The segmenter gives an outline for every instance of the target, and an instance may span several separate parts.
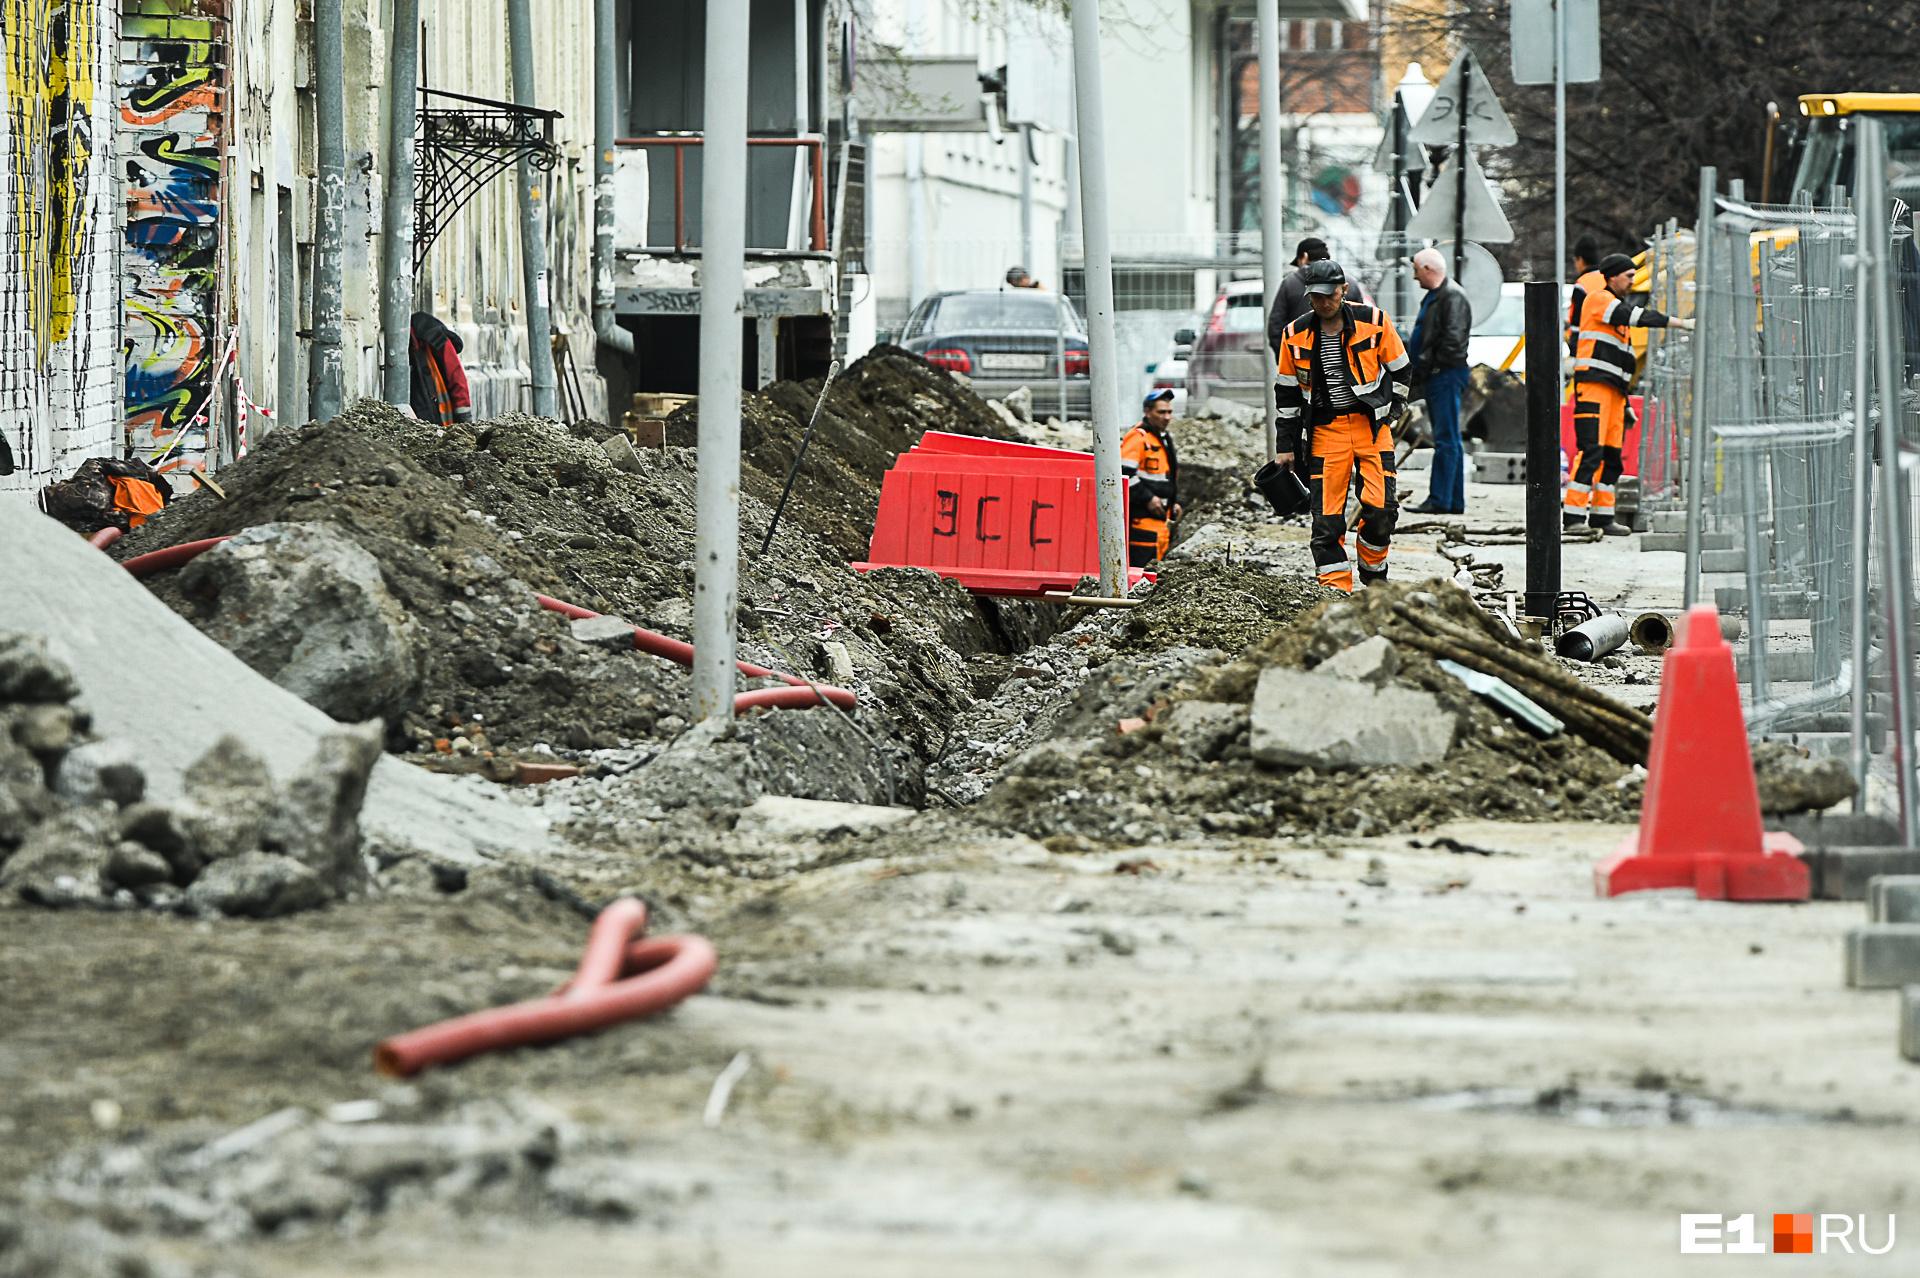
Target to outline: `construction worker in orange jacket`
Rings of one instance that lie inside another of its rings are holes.
[[[1565,329],[1567,355],[1570,360],[1577,354],[1579,321],[1586,297],[1605,289],[1605,281],[1598,271],[1600,256],[1596,241],[1592,235],[1581,235],[1573,251],[1573,272],[1575,280],[1568,304]]]
[[[1282,331],[1276,377],[1276,463],[1286,467],[1304,446],[1309,458],[1309,486],[1314,502],[1311,547],[1320,582],[1351,593],[1356,581],[1345,550],[1347,492],[1356,470],[1361,478],[1361,506],[1356,535],[1360,585],[1384,581],[1397,510],[1394,448],[1390,427],[1407,404],[1411,363],[1391,319],[1377,307],[1347,301],[1347,281],[1340,265],[1330,260],[1309,263],[1303,270],[1311,312],[1293,321]]]
[[[1165,557],[1170,541],[1170,526],[1183,512],[1178,500],[1178,456],[1171,433],[1173,391],[1165,388],[1145,396],[1142,420],[1125,435],[1121,443],[1122,474],[1129,480],[1129,565],[1140,568]]]
[[[1632,259],[1621,253],[1608,254],[1597,267],[1605,286],[1585,295],[1579,317],[1572,390],[1576,453],[1572,462],[1563,504],[1563,524],[1573,528],[1583,521],[1609,535],[1626,536],[1630,530],[1614,523],[1617,483],[1623,469],[1622,449],[1631,409],[1627,396],[1636,361],[1627,330],[1632,327],[1692,329],[1691,320],[1671,319],[1663,313],[1623,301],[1630,290],[1635,269]]]

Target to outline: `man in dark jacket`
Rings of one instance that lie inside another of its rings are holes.
[[[413,312],[411,319],[410,359],[411,364],[410,405],[418,418],[444,427],[453,423],[471,421],[473,417],[470,390],[459,353],[464,348],[460,337],[435,317],[425,312]]]
[[[1426,292],[1408,345],[1412,366],[1412,397],[1426,399],[1434,436],[1434,452],[1426,501],[1410,509],[1423,514],[1464,514],[1464,456],[1461,416],[1462,400],[1469,379],[1468,353],[1472,322],[1471,303],[1458,283],[1448,278],[1445,259],[1436,249],[1422,249],[1413,259],[1415,279]]]
[[[1298,243],[1293,261],[1294,269],[1284,277],[1277,291],[1268,322],[1269,348],[1277,358],[1282,334],[1288,325],[1310,311],[1304,272],[1306,265],[1314,261],[1330,260],[1330,252],[1325,242],[1317,237],[1305,237]]]

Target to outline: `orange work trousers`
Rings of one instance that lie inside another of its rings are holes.
[[[1616,486],[1623,471],[1623,445],[1630,409],[1627,393],[1613,385],[1592,381],[1575,380],[1573,395],[1576,451],[1571,463],[1563,505],[1563,523],[1572,527],[1584,520],[1596,528],[1612,524],[1616,505]]]
[[[1386,579],[1391,539],[1397,513],[1394,446],[1389,425],[1376,423],[1366,412],[1352,412],[1313,428],[1309,474],[1314,513],[1310,545],[1320,582],[1350,593],[1356,584],[1345,547],[1347,494],[1357,472],[1360,482],[1360,512],[1355,531],[1361,585]]]

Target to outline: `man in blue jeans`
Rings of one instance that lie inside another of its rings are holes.
[[[1426,292],[1408,345],[1412,366],[1412,398],[1425,398],[1433,425],[1434,452],[1426,501],[1409,509],[1422,514],[1464,514],[1464,456],[1461,414],[1463,396],[1469,380],[1468,351],[1472,322],[1471,305],[1463,289],[1448,277],[1445,259],[1436,249],[1423,249],[1413,258],[1415,279]]]

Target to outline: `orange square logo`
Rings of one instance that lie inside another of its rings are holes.
[[[1792,1214],[1776,1213],[1773,1217],[1773,1249],[1775,1253],[1809,1254],[1813,1251],[1812,1242],[1813,1218],[1812,1214]]]

